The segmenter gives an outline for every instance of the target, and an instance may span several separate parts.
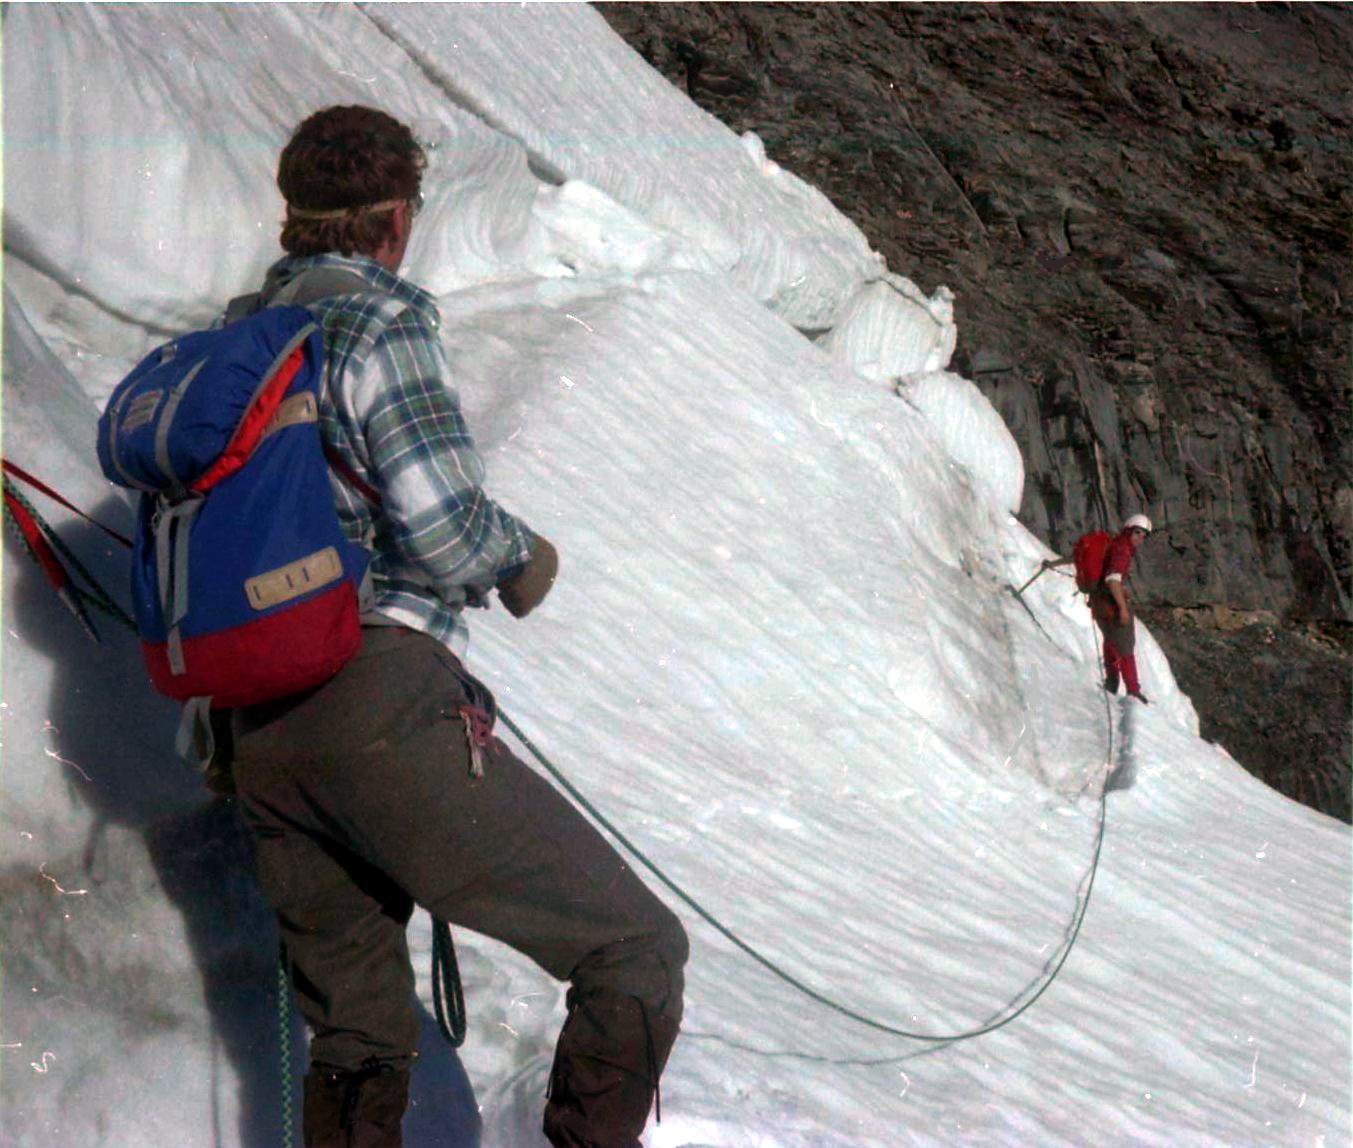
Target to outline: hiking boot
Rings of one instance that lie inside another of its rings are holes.
[[[402,1121],[408,1100],[409,1070],[371,1057],[355,1072],[325,1070],[312,1065],[304,1081],[303,1135],[306,1148],[402,1148]]]
[[[1107,675],[1103,684],[1103,688],[1108,692],[1116,695],[1119,689],[1120,683],[1119,675],[1114,674]]]
[[[660,1074],[677,1032],[677,1019],[665,1010],[652,1010],[637,998],[597,991],[582,998],[575,988],[568,993],[569,1016],[561,1033],[549,1084],[543,1129],[546,1139],[556,1148],[642,1148],[640,1140],[652,1105],[658,1101],[657,1120],[662,1120],[658,1091]]]
[[[1130,691],[1128,696],[1136,699],[1144,705],[1149,705],[1150,702],[1147,696],[1139,690],[1135,691]]]

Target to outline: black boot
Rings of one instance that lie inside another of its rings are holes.
[[[652,1010],[635,997],[599,992],[580,999],[575,988],[568,993],[569,1015],[560,1036],[551,1077],[543,1129],[547,1139],[558,1148],[640,1148],[640,1138],[658,1090],[658,1080],[678,1031],[679,1021],[666,1010]]]
[[[1120,675],[1116,672],[1109,672],[1106,676],[1104,683],[1104,689],[1111,694],[1117,694],[1120,686]]]
[[[305,1148],[402,1148],[402,1120],[408,1101],[409,1069],[370,1058],[356,1071],[348,1072],[312,1065],[304,1081],[304,1107],[303,1124]]]

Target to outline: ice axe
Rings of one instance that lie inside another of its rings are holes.
[[[1052,636],[1042,624],[1022,596],[1023,592],[1043,573],[1057,564],[1044,561],[1039,568],[1022,586],[1017,589],[1012,586],[1007,585],[1005,589],[1009,590],[1029,616],[1037,628],[1058,651],[1061,655],[1075,661],[1074,655],[1066,651]]]
[[[1022,593],[1049,568],[1048,562],[1044,561],[1040,565],[1038,570],[1022,585],[1017,589],[1011,588],[1016,597],[1022,597]]]

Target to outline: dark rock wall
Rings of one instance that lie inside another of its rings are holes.
[[[1022,521],[1064,554],[1079,534],[1144,509],[1158,530],[1140,556],[1135,586],[1168,653],[1187,648],[1220,610],[1336,636],[1319,678],[1329,712],[1343,714],[1328,742],[1346,777],[1349,748],[1347,635],[1353,591],[1349,349],[1353,10],[1347,4],[623,4],[597,5],[610,24],[675,84],[735,131],[756,131],[774,159],[824,190],[896,269],[929,290],[942,283],[954,289],[960,341],[953,366],[982,387],[1016,435],[1027,466]],[[1237,633],[1212,627],[1223,646]]]

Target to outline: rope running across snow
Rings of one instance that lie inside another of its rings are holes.
[[[984,1025],[953,1034],[929,1034],[897,1027],[846,1006],[803,982],[735,933],[668,876],[624,835],[566,776],[505,712],[498,710],[503,723],[572,800],[656,878],[664,886],[724,938],[780,980],[823,1007],[878,1032],[913,1040],[942,1044],[976,1038],[1008,1025],[1036,1003],[1060,974],[1078,938],[1088,907],[1104,844],[1108,787],[1100,788],[1098,826],[1093,856],[1061,954],[1035,993],[1006,1016]],[[463,1005],[455,975],[453,949],[448,963],[444,939],[434,936],[434,956],[442,958],[443,970],[434,969],[438,1019],[445,1035],[454,1045],[463,1039],[465,1028]],[[290,1022],[286,1001],[286,973],[283,965],[279,987],[279,1021],[285,1031],[280,1034],[284,1073],[284,1138],[291,1143],[292,1100],[290,1082]],[[134,629],[134,624],[62,544],[61,550],[95,589],[87,599]],[[1112,712],[1105,698],[1108,733],[1108,761],[1113,761],[1114,735]],[[450,974],[443,984],[438,972]],[[445,1004],[451,1004],[449,1019],[445,1013]]]
[[[679,899],[722,936],[773,975],[817,1003],[840,1015],[880,1032],[909,1039],[944,1044],[975,1038],[996,1030],[1010,1023],[1030,1008],[1046,991],[1059,974],[1076,942],[1088,907],[1105,837],[1107,790],[1101,790],[1099,820],[1093,858],[1063,951],[1043,983],[1030,999],[1000,1020],[963,1032],[941,1035],[916,1032],[891,1025],[850,1008],[807,985],[736,934],[670,878],[592,804],[542,752],[508,715],[499,710],[499,718],[572,800]],[[1112,713],[1109,717],[1109,760],[1112,760],[1113,740]]]
[[[741,938],[676,883],[608,820],[564,775],[505,712],[499,711],[499,718],[563,790],[582,809],[669,890],[718,933],[777,978],[829,1010],[881,1033],[941,1045],[980,1037],[1010,1024],[1035,1004],[1058,977],[1078,939],[1089,904],[1102,853],[1106,829],[1108,767],[1099,797],[1098,823],[1092,860],[1082,884],[1084,892],[1078,892],[1077,904],[1062,951],[1034,995],[1001,1019],[958,1033],[940,1035],[923,1033],[894,1026],[848,1007],[809,986]],[[1111,707],[1106,694],[1107,764],[1114,759],[1115,733]]]

